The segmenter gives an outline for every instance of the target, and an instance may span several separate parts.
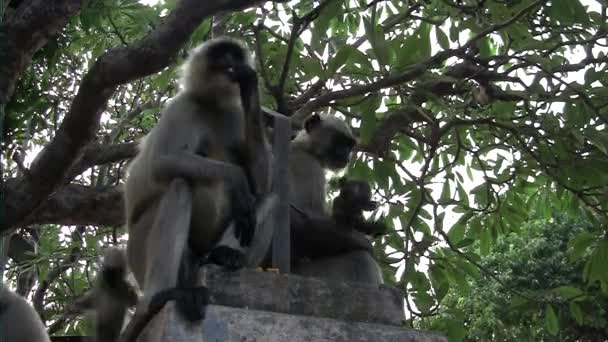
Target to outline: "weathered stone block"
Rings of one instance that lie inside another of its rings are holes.
[[[205,268],[206,283],[211,293],[211,302],[218,305],[309,316],[333,318],[349,321],[374,323],[394,325],[400,325],[404,318],[402,294],[395,289],[384,286],[377,287],[358,283],[334,282],[313,278],[244,269],[236,272],[224,272],[213,266]]]
[[[348,322],[334,319],[295,315],[243,309],[212,305],[208,309],[206,318],[203,324],[187,326],[178,320],[170,319],[165,332],[164,341],[180,342],[185,341],[210,342],[359,342],[448,342],[445,337],[435,334],[407,329],[394,326],[365,323]],[[173,310],[169,310],[170,317],[174,315]]]

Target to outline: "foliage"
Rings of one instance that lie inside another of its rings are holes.
[[[47,152],[50,141],[62,141],[67,131],[97,132],[94,141],[80,147],[83,157],[64,167],[68,176],[44,195],[43,202],[10,228],[23,227],[18,233],[41,247],[28,262],[36,264],[38,284],[49,279],[52,285],[38,299],[43,316],[59,333],[75,331],[75,315],[66,314],[69,304],[88,286],[96,268],[90,261],[103,246],[124,241],[115,218],[121,213],[120,203],[107,194],[117,190],[136,142],[156,121],[161,107],[176,92],[178,68],[188,49],[216,34],[240,36],[256,52],[264,105],[292,116],[297,123],[314,111],[345,117],[362,140],[356,160],[345,174],[369,180],[382,207],[374,216],[385,215],[391,233],[373,242],[387,281],[405,291],[409,322],[441,314],[433,327],[459,335],[459,326],[485,295],[487,300],[505,295],[481,322],[468,322],[474,329],[466,336],[474,338],[499,328],[498,324],[513,324],[508,333],[519,337],[518,324],[520,316],[536,323],[536,336],[553,332],[574,335],[572,320],[583,320],[583,327],[594,327],[585,299],[572,305],[558,293],[553,300],[548,292],[554,287],[573,285],[590,298],[599,298],[598,289],[608,289],[608,241],[606,237],[608,202],[608,76],[607,6],[593,0],[427,0],[315,1],[269,2],[231,14],[220,14],[203,19],[168,67],[141,78],[119,82],[107,105],[73,114],[74,99],[85,87],[85,77],[108,79],[96,62],[115,53],[115,48],[135,46],[151,32],[158,33],[179,3],[169,0],[150,6],[131,0],[91,0],[64,28],[59,36],[43,44],[22,74],[6,107],[2,166],[7,179],[6,198],[15,208],[27,204],[28,195],[12,184],[27,183],[29,170],[55,167],[30,163],[40,150]],[[512,271],[521,260],[515,250],[529,248],[528,239],[543,242],[534,228],[542,224],[524,224],[531,218],[551,218],[558,211],[589,224],[565,234],[561,241],[571,240],[574,264],[559,264],[566,259],[555,256],[553,268],[566,272],[549,284],[532,284],[529,277],[513,278]],[[524,302],[517,316],[504,309],[517,300],[508,288],[534,293],[542,302]],[[8,277],[11,282],[22,271],[13,260]],[[485,278],[483,269],[494,273],[509,286]],[[79,203],[92,203],[94,210],[83,216]],[[84,128],[70,120],[95,120],[95,125]],[[39,240],[30,236],[29,227],[44,232]],[[9,4],[4,23],[18,13]],[[81,246],[80,254],[71,262],[72,246]],[[48,279],[51,270],[60,270],[58,278]],[[470,294],[479,294],[479,301],[467,299]],[[137,53],[152,55],[154,49]]]
[[[600,288],[597,283],[588,285],[583,278],[584,265],[591,257],[589,250],[574,258],[577,235],[592,233],[593,228],[587,223],[558,216],[554,219],[532,221],[524,225],[518,233],[513,232],[499,237],[491,253],[482,257],[479,263],[485,268],[496,272],[495,278],[482,273],[467,280],[469,288],[452,287],[442,302],[439,316],[419,321],[420,326],[435,330],[443,330],[450,334],[451,340],[480,341],[514,341],[518,340],[551,341],[557,336],[564,341],[600,341],[608,335],[608,293]],[[468,249],[478,249],[480,244],[476,243]]]

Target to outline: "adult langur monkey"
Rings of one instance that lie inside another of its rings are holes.
[[[0,341],[6,342],[19,341],[42,342],[51,342],[45,327],[38,314],[26,301],[24,298],[5,287],[3,284],[0,284]]]
[[[253,254],[259,234],[252,234],[269,215],[273,197],[264,196],[270,191],[270,153],[262,122],[256,73],[252,56],[241,42],[227,38],[219,38],[205,42],[191,52],[184,66],[180,92],[165,106],[159,121],[140,144],[138,153],[131,163],[125,185],[126,218],[129,235],[127,250],[129,266],[143,292],[141,310],[146,310],[154,295],[165,289],[179,287],[192,294],[176,301],[177,310],[190,322],[204,318],[204,299],[206,295],[197,288],[200,257],[213,262],[235,268],[251,263],[235,245],[227,246],[223,240],[238,240],[242,246],[251,246],[247,252]],[[258,208],[256,217],[256,199],[261,200]],[[271,234],[260,234],[268,237],[269,244]]]
[[[315,114],[305,121],[304,128],[291,143],[290,162],[290,190],[292,239],[294,252],[292,259],[293,266],[292,273],[336,280],[363,282],[374,285],[383,283],[379,267],[372,255],[371,245],[365,235],[358,231],[340,228],[329,214],[325,204],[326,184],[325,170],[339,170],[345,167],[350,160],[356,140],[347,124],[335,117]]]

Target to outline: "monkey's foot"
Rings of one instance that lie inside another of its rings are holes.
[[[177,288],[176,309],[184,319],[191,322],[195,322],[204,319],[206,306],[209,302],[209,293],[207,288],[203,286],[199,287],[191,288]]]
[[[246,265],[246,259],[245,254],[238,250],[231,248],[227,246],[218,246],[211,251],[209,255],[208,260],[212,263],[222,266],[230,270],[236,270],[242,268]]]

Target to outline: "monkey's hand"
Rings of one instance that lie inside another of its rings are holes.
[[[247,65],[243,64],[234,69],[233,73],[231,74],[232,80],[240,84],[241,88],[246,87],[253,86],[257,86],[257,74],[255,70]]]
[[[259,106],[258,81],[257,74],[254,69],[246,65],[242,65],[235,69],[232,75],[232,79],[239,84],[242,104],[245,111],[245,113],[250,113]]]
[[[370,222],[364,221],[354,225],[354,229],[365,234],[375,237],[387,234],[388,228],[384,222],[382,217],[376,221]]]
[[[177,288],[176,297],[176,308],[185,319],[190,322],[195,322],[204,319],[206,306],[209,302],[209,296],[208,289],[203,286],[198,287]],[[156,298],[156,296],[152,298],[150,306],[157,305],[154,301],[155,299],[159,301],[164,300],[163,298]]]
[[[235,236],[240,242],[241,246],[246,247],[250,246],[252,241],[256,226],[256,199],[251,190],[249,183],[245,177],[233,189],[231,198],[232,202],[232,214],[235,226]]]
[[[211,251],[209,255],[208,260],[213,263],[224,267],[230,270],[236,270],[244,267],[246,263],[246,259],[244,254],[240,251],[226,246],[218,246]]]

